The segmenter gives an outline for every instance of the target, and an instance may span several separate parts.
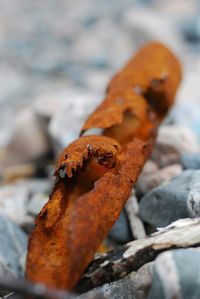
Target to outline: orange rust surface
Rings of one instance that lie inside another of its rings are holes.
[[[119,215],[130,194],[131,190],[139,175],[145,162],[148,158],[155,140],[158,125],[173,102],[174,95],[179,83],[181,75],[180,65],[172,53],[163,46],[157,43],[151,43],[140,50],[124,69],[114,77],[109,85],[108,92],[105,100],[88,119],[83,127],[83,131],[92,128],[103,128],[103,136],[94,135],[81,137],[70,145],[61,153],[55,169],[56,181],[55,186],[48,202],[43,208],[36,220],[36,227],[30,238],[26,272],[27,278],[34,282],[41,282],[50,287],[64,289],[72,289],[75,285],[86,268]]]

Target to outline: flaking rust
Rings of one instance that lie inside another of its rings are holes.
[[[140,50],[132,60],[111,81],[108,87],[106,96],[104,101],[88,119],[82,129],[81,134],[90,129],[97,128],[103,129],[102,136],[93,135],[81,137],[66,148],[60,156],[55,170],[56,182],[48,202],[37,217],[35,229],[30,238],[26,270],[26,276],[30,281],[43,283],[50,287],[62,289],[73,289],[82,274],[92,259],[99,246],[118,217],[145,162],[149,157],[156,135],[159,124],[173,103],[175,93],[181,78],[181,70],[179,62],[169,50],[159,43],[150,43]]]

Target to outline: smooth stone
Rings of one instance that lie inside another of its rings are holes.
[[[200,120],[199,116],[200,112],[199,99],[199,93],[194,93],[197,98],[193,101],[190,101],[190,103],[186,100],[188,97],[188,92],[191,96],[191,89],[198,89],[199,76],[199,72],[197,73],[194,72],[191,79],[190,73],[186,78],[180,92],[179,99],[180,97],[180,102],[176,103],[176,104],[171,111],[167,119],[167,122],[185,126],[189,128],[193,133],[198,140],[199,143],[200,141]],[[185,99],[185,101],[182,100]]]
[[[1,161],[3,167],[9,166],[11,165],[29,162],[36,161],[43,158],[49,151],[50,147],[47,135],[43,128],[42,123],[41,125],[37,116],[31,108],[26,108],[17,113],[15,120],[14,128],[13,132],[12,137],[6,148],[6,152]]]
[[[26,188],[30,194],[31,195],[35,194],[36,193],[46,193],[46,194],[50,193],[52,186],[52,184],[50,180],[49,179],[37,178],[31,178],[33,179],[18,180],[15,184],[17,187],[18,185]]]
[[[199,299],[200,297],[199,279],[200,275],[200,270],[199,266],[200,262],[200,248],[189,248],[187,249],[179,249],[168,251],[159,255],[155,261],[153,268],[153,273],[152,286],[150,290],[149,294],[147,298],[150,299],[160,298],[167,299],[181,298],[182,299]]]
[[[133,272],[128,275],[124,278],[110,283],[105,284],[92,290],[77,297],[77,299],[84,299],[85,297],[90,298],[95,298],[92,296],[101,296],[105,299],[146,299],[148,293],[151,286],[153,266],[153,262],[150,262],[141,267],[137,272]]]
[[[125,205],[125,208],[129,222],[132,234],[134,239],[138,239],[145,238],[146,236],[146,235],[143,223],[141,219],[138,214],[139,214],[139,206],[137,198],[135,194],[135,191],[133,190],[131,195]]]
[[[11,219],[18,224],[21,224],[26,216],[26,206],[28,202],[29,194],[29,192],[27,188],[22,185],[21,186],[13,185],[5,185],[1,187],[0,188],[0,214],[3,214],[7,216]]]
[[[175,164],[180,162],[180,157],[181,153],[188,151],[193,152],[199,152],[199,145],[197,140],[192,131],[187,127],[179,125],[162,125],[159,130],[157,139],[151,158],[158,163],[160,167],[169,166],[167,165]]]
[[[145,175],[150,174],[158,170],[159,168],[155,161],[149,160],[148,159],[144,166],[142,171],[141,175]]]
[[[200,152],[198,153],[197,153],[186,152],[181,154],[181,163],[184,169],[200,169]]]
[[[139,213],[143,221],[148,223],[157,227],[161,227],[165,226],[178,219],[185,218],[194,218],[200,216],[200,170],[186,170],[180,175],[174,178],[170,181],[162,184],[145,195],[140,202]]]
[[[17,225],[4,215],[0,214],[0,240],[1,238],[0,247],[0,263],[4,264],[7,267],[14,273],[17,275],[21,275],[23,269],[21,267],[19,261],[22,255],[23,255],[27,248],[27,236]]]
[[[10,271],[8,267],[7,267],[3,264],[0,262],[0,277],[4,277],[3,278],[8,280],[9,282],[11,279],[11,282],[13,278],[16,278],[15,274],[11,271]],[[7,298],[7,297],[10,298],[8,295],[13,293],[9,291],[7,291],[5,290],[0,288],[0,294],[1,298]],[[4,297],[5,295],[6,297]]]
[[[53,116],[50,122],[49,127],[49,133],[51,137],[56,155],[60,153],[60,151],[64,148],[70,143],[79,137],[80,130],[84,123],[84,122],[89,115],[96,107],[100,101],[100,98],[93,94],[74,91],[73,93],[69,93],[66,97],[65,106]]]
[[[38,215],[42,208],[47,202],[49,200],[49,196],[45,194],[39,193],[35,194],[34,194],[28,203],[27,208],[27,212],[29,215],[36,216]]]
[[[182,166],[178,164],[174,164],[163,168],[151,173],[145,174],[142,173],[139,178],[137,182],[136,187],[137,191],[141,194],[145,194],[150,191],[154,188],[157,187],[164,182],[166,182],[173,178],[173,177],[177,176],[181,174],[183,170],[182,171]]]
[[[126,211],[123,209],[118,219],[113,226],[110,231],[108,237],[113,240],[120,244],[123,244],[133,240],[133,239],[129,223],[128,218],[126,214]]]

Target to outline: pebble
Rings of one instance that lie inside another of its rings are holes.
[[[181,163],[184,169],[200,169],[200,152],[198,153],[185,152],[181,154]]]
[[[153,273],[152,286],[150,290],[149,294],[147,298],[150,299],[160,298],[167,299],[181,298],[182,299],[199,299],[200,297],[199,279],[200,275],[200,270],[199,266],[200,260],[200,248],[189,248],[187,249],[179,249],[168,251],[159,255],[155,261],[153,268]]]
[[[0,262],[0,276],[8,280],[11,280],[11,282],[14,277],[15,279],[15,276],[13,272],[9,270],[9,268],[4,265],[4,264]],[[9,291],[7,291],[0,288],[0,294],[1,298],[5,298],[9,297],[8,298],[10,297],[8,295],[11,294],[13,294]],[[7,295],[7,296],[7,297],[3,297],[5,296]]]
[[[5,185],[1,187],[0,188],[0,214],[3,214],[7,216],[11,219],[18,224],[21,224],[24,220],[26,216],[26,206],[28,202],[29,194],[28,190],[26,187],[13,185],[9,186],[10,185]]]
[[[199,145],[197,140],[192,131],[188,127],[184,127],[180,125],[162,125],[159,130],[157,139],[151,158],[158,163],[160,167],[169,166],[167,165],[175,164],[180,162],[180,156],[182,152],[190,151],[191,152],[199,152]]]
[[[157,227],[161,227],[165,226],[178,219],[185,218],[194,218],[200,216],[200,170],[186,170],[180,175],[154,189],[145,195],[142,199],[140,203],[139,212],[141,217],[144,221]]]
[[[146,235],[143,223],[138,214],[139,214],[139,208],[138,201],[135,194],[135,193],[134,189],[130,197],[126,203],[125,208],[129,221],[130,226],[132,234],[134,239],[138,239],[145,238],[146,236]]]
[[[44,205],[45,205],[49,198],[49,196],[45,194],[39,193],[35,194],[34,194],[28,203],[27,208],[27,213],[32,216],[36,217],[39,213]]]
[[[154,188],[157,187],[164,182],[166,182],[173,178],[174,177],[180,175],[182,172],[182,166],[178,164],[174,164],[155,171],[156,172],[148,173],[149,174],[142,173],[138,179],[136,186],[137,191],[141,194],[145,194],[150,191]]]
[[[81,93],[75,92],[69,93],[66,97],[66,103],[64,107],[57,113],[53,116],[50,122],[49,127],[49,133],[51,137],[53,142],[56,155],[64,148],[70,143],[79,137],[80,130],[84,123],[84,122],[91,112],[95,109],[97,105],[100,100],[96,95],[80,92]]]
[[[127,215],[125,210],[123,209],[118,219],[113,226],[110,231],[108,237],[112,240],[119,244],[123,244],[133,240],[133,238]]]
[[[28,162],[35,161],[42,158],[48,153],[50,148],[47,136],[39,122],[38,118],[31,108],[25,108],[16,115],[15,122],[12,137],[5,150],[6,152],[1,162],[2,166],[6,167],[6,166]]]
[[[0,240],[1,238],[0,247],[0,263],[4,264],[4,265],[17,275],[23,274],[22,273],[22,269],[20,265],[19,260],[26,250],[27,248],[27,237],[26,235],[17,225],[4,215],[0,214]]]
[[[180,95],[179,96],[180,100],[173,108],[167,119],[168,122],[173,123],[177,125],[182,125],[188,127],[193,133],[196,138],[197,138],[199,143],[200,143],[200,121],[199,117],[200,113],[199,98],[198,84],[199,72],[194,72],[192,78],[186,76],[184,83],[180,91]],[[191,96],[191,90],[194,90],[194,97],[198,97],[192,102],[192,100],[189,104],[187,100],[188,96],[188,92]]]

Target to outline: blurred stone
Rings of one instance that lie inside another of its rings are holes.
[[[181,162],[180,161],[180,156],[182,152],[189,151],[194,152],[198,152],[199,146],[197,140],[192,132],[189,128],[178,125],[163,125],[159,130],[157,140],[151,158],[162,167]]]
[[[49,196],[45,194],[39,193],[35,194],[34,194],[30,200],[27,206],[27,213],[33,216],[37,216],[41,210],[44,205],[45,205],[49,198]]]
[[[142,199],[140,203],[139,212],[141,217],[144,221],[157,227],[161,227],[165,226],[178,219],[190,217],[192,218],[200,216],[200,170],[187,170],[180,175],[176,177],[170,181],[162,184],[145,195]]]
[[[142,171],[141,175],[145,175],[153,173],[159,169],[157,164],[155,164],[157,163],[151,160],[147,160],[147,161],[144,166]]]
[[[51,182],[50,181],[50,180],[43,178],[31,178],[33,179],[20,180],[16,182],[15,183],[16,186],[21,186],[27,189],[31,196],[32,195],[36,193],[44,193],[49,194],[51,190],[52,186],[53,187]]]
[[[1,216],[3,214],[7,216],[15,222],[19,224],[21,224],[24,220],[26,216],[26,206],[28,201],[29,195],[28,189],[22,186],[10,185],[5,185],[1,187],[0,188],[0,212]]]
[[[168,122],[178,124],[176,125],[180,125],[187,126],[191,130],[200,143],[200,117],[199,119],[200,112],[199,99],[200,99],[198,91],[198,80],[200,73],[195,74],[195,71],[191,79],[185,79],[186,81],[181,88],[179,96],[180,102],[176,103],[169,115],[167,119]],[[187,93],[188,93],[193,96],[194,92],[194,97],[197,97],[197,100],[193,99],[189,104],[186,100],[187,98]],[[197,92],[195,92],[195,84],[196,86]],[[194,90],[193,93],[192,94],[190,90]],[[189,81],[188,83],[186,82]]]
[[[113,240],[117,243],[121,244],[126,243],[132,240],[134,240],[133,239],[129,223],[125,210],[123,209],[118,219],[113,226],[110,231],[108,237]]]
[[[143,223],[138,214],[139,212],[139,207],[137,199],[135,193],[134,189],[130,197],[126,203],[125,208],[129,221],[130,226],[133,238],[136,239],[140,239],[146,237],[146,235]]]
[[[197,153],[186,152],[181,154],[181,163],[184,169],[200,169],[200,152],[198,153]]]
[[[59,152],[78,137],[82,126],[83,126],[84,122],[89,115],[96,107],[100,100],[97,96],[87,93],[75,92],[70,94],[66,98],[66,104],[52,119],[49,126],[49,132],[53,142],[55,149],[56,154],[61,153]]]
[[[6,154],[2,162],[3,167],[15,164],[21,164],[19,163],[34,161],[43,158],[49,151],[49,145],[48,140],[46,134],[41,127],[37,117],[31,109],[27,108],[19,112],[15,120],[15,128],[11,139],[6,149]]]
[[[1,238],[0,247],[0,263],[4,264],[7,267],[13,272],[18,275],[22,273],[22,269],[19,263],[19,258],[23,255],[27,248],[27,237],[19,227],[5,216],[1,214],[0,215],[0,240]]]
[[[136,187],[137,191],[141,194],[145,194],[154,188],[157,187],[164,182],[166,182],[173,178],[174,177],[180,175],[182,172],[182,166],[179,164],[175,164],[168,166],[151,173],[145,174],[142,173],[139,177],[138,182],[137,180]]]
[[[15,278],[15,276],[13,272],[9,270],[9,268],[4,265],[5,264],[0,263],[0,277],[2,277],[8,280],[13,280],[11,279]],[[10,291],[2,290],[0,287],[0,294],[1,298],[9,298],[8,294],[12,294],[11,293]]]
[[[154,264],[153,269],[153,276],[152,287],[147,298],[150,299],[160,298],[167,299],[172,299],[176,298],[189,299],[189,298],[198,299],[200,298],[200,291],[199,284],[200,270],[199,266],[200,260],[200,248],[190,248],[188,249],[181,249],[168,251],[159,255]]]

